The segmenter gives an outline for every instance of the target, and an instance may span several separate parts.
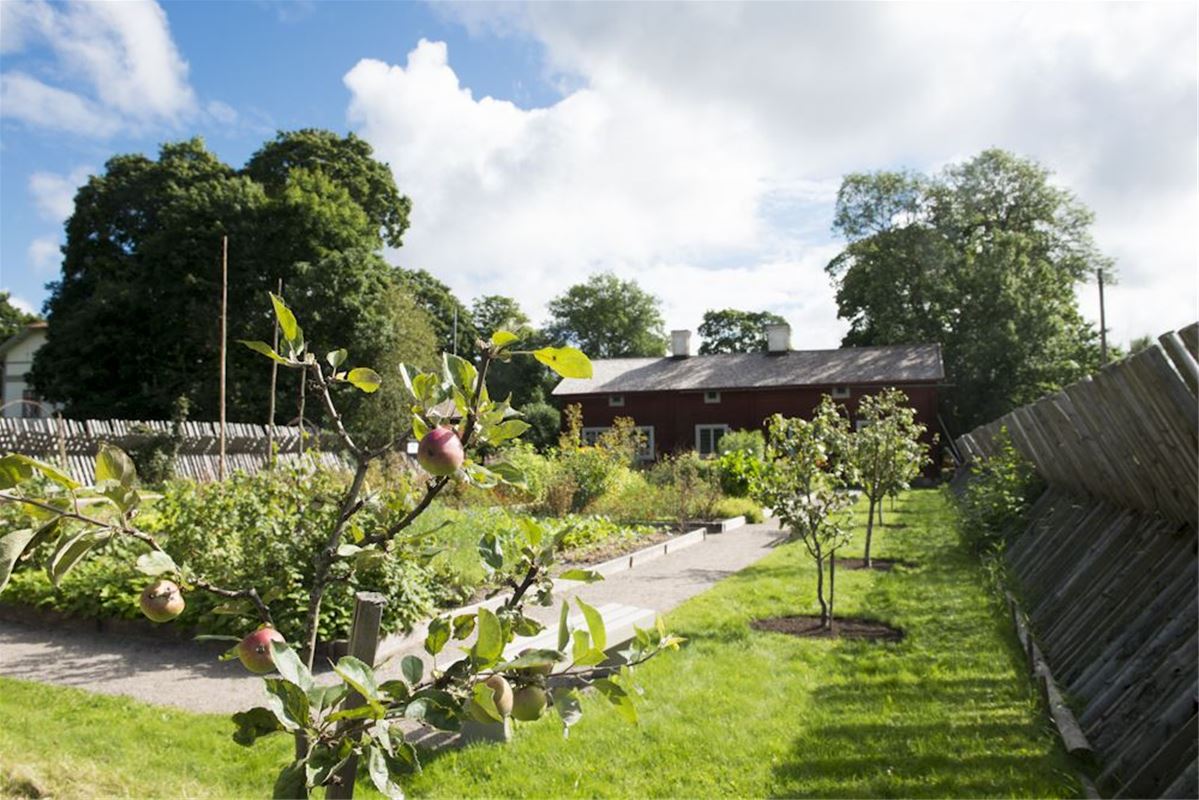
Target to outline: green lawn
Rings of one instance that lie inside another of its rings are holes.
[[[790,796],[859,797],[1077,796],[1078,787],[1027,678],[1011,627],[987,586],[985,571],[958,543],[942,495],[929,491],[908,493],[876,536],[876,555],[919,562],[919,567],[887,573],[838,572],[838,612],[874,617],[906,630],[899,644],[802,640],[749,630],[747,622],[758,617],[815,611],[814,572],[798,546],[784,545],[761,562],[682,606],[667,619],[672,630],[688,637],[688,645],[641,668],[640,726],[630,726],[593,700],[565,743],[555,718],[520,727],[509,747],[479,746],[428,757],[425,772],[408,786],[410,794],[444,796]],[[28,780],[58,796],[263,796],[288,753],[287,741],[276,737],[248,751],[231,742],[226,718],[165,711],[128,701],[0,679],[0,775],[0,795],[21,793],[17,781]]]

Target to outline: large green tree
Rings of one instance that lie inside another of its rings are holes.
[[[402,284],[412,293],[425,312],[433,327],[440,350],[456,354],[473,354],[476,350],[475,343],[480,333],[477,329],[470,311],[454,294],[448,286],[423,269],[403,269],[399,271]]]
[[[351,335],[357,349],[351,356],[365,363],[425,359],[429,342],[399,343],[389,323],[398,276],[380,255],[384,242],[397,244],[407,224],[408,202],[398,194],[386,166],[369,159],[369,146],[359,140],[316,130],[282,134],[264,145],[240,171],[223,163],[198,139],[163,145],[156,160],[142,155],[116,155],[78,191],[66,229],[67,239],[61,277],[50,287],[48,340],[35,359],[32,380],[44,398],[64,403],[73,416],[166,418],[178,396],[188,398],[193,418],[215,420],[218,410],[219,319],[222,236],[228,236],[229,303],[228,410],[230,420],[266,422],[269,367],[234,340],[241,338],[270,340],[273,322],[264,299],[283,280],[286,300],[305,318],[310,340],[342,341]],[[294,417],[296,386],[284,379],[279,384],[279,420]]]
[[[557,409],[548,411],[540,407],[556,381],[554,374],[534,359],[514,359],[492,363],[488,372],[487,383],[490,395],[498,399],[510,398],[513,406],[524,411],[529,404],[539,404],[532,412],[538,415],[541,429],[547,429],[551,418],[556,419]],[[471,308],[471,316],[480,336],[486,339],[498,330],[506,330],[519,334],[525,347],[536,348],[551,344],[546,336],[535,328],[516,300],[502,295],[485,295],[474,299]]]
[[[36,319],[34,315],[29,314],[16,307],[10,300],[11,295],[7,292],[0,292],[0,342],[2,342],[21,330],[28,323]]]
[[[575,345],[594,358],[610,358],[666,355],[666,338],[659,300],[639,287],[635,280],[623,281],[611,273],[601,273],[592,276],[584,283],[573,286],[548,304],[551,320],[545,331],[551,339]]]
[[[838,194],[834,227],[849,243],[825,268],[836,284],[839,315],[852,325],[843,342],[846,346],[928,342],[942,343],[949,384],[945,392],[945,410],[955,433],[963,432],[1076,379],[1099,366],[1096,332],[1079,314],[1074,292],[1076,285],[1112,264],[1098,252],[1090,233],[1092,214],[1067,191],[1050,183],[1050,172],[1035,162],[1000,150],[989,150],[932,177],[895,171],[847,175]]]
[[[767,350],[766,325],[771,324],[786,323],[784,318],[771,312],[749,312],[731,309],[705,311],[698,332],[702,340],[698,353],[705,354],[759,352]]]

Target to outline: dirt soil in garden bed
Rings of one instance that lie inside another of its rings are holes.
[[[904,636],[904,631],[877,621],[858,618],[834,618],[832,630],[822,629],[819,615],[801,615],[769,618],[754,620],[750,624],[755,630],[785,634],[799,637],[857,639],[881,641],[901,641]]]
[[[896,566],[901,566],[907,568],[913,568],[919,565],[915,562],[904,560],[897,560],[878,558],[873,558],[871,566],[868,568],[877,571],[890,571]],[[864,559],[858,558],[837,558],[836,563],[836,567],[850,570],[867,569]]]
[[[562,559],[563,569],[592,566],[639,550],[656,544],[660,544],[676,537],[673,532],[662,531],[628,540],[623,540],[600,544],[592,548],[587,549],[581,558],[573,553],[564,553]]]

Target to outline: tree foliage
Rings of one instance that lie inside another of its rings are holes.
[[[634,280],[623,281],[610,272],[592,275],[585,283],[570,287],[565,293],[551,300],[548,307],[552,319],[545,332],[550,339],[570,343],[599,358],[663,356],[666,352],[666,335],[658,299],[640,288]]]
[[[1034,162],[999,150],[987,150],[967,162],[950,166],[933,178],[899,171],[847,175],[840,188],[833,227],[849,244],[825,268],[836,284],[839,315],[852,325],[843,342],[845,346],[940,342],[951,386],[945,390],[946,411],[958,430],[967,430],[1078,378],[1099,366],[1095,332],[1078,311],[1074,287],[1100,270],[1110,275],[1111,262],[1099,253],[1090,234],[1092,215],[1068,191],[1051,185],[1049,171]]]
[[[222,236],[228,236],[229,338],[271,339],[272,317],[262,311],[265,297],[283,279],[283,294],[306,320],[311,337],[327,340],[353,336],[365,361],[427,363],[431,350],[419,317],[394,321],[396,273],[379,255],[385,242],[397,245],[407,224],[408,200],[400,196],[386,167],[370,158],[370,146],[355,137],[310,130],[282,134],[264,145],[241,171],[220,162],[199,139],[162,145],[156,160],[142,155],[118,155],[78,191],[69,221],[62,274],[50,288],[48,341],[35,360],[31,379],[42,396],[65,404],[68,415],[165,419],[180,396],[188,399],[193,419],[217,417],[220,293]],[[228,413],[230,420],[266,422],[269,399],[263,380],[265,366],[248,351],[228,350]],[[279,382],[279,417],[294,416],[296,383]],[[395,336],[395,326],[405,327],[406,336]]]
[[[849,518],[844,513],[855,501],[846,489],[856,479],[848,420],[829,396],[825,394],[810,420],[773,415],[768,421],[766,464],[751,486],[752,498],[773,510],[793,540],[799,540],[817,565],[817,592],[823,628],[831,628],[835,609],[835,552],[850,540]],[[825,591],[825,559],[829,561],[827,603]]]
[[[7,292],[0,292],[0,343],[14,335],[30,322],[34,321],[38,317],[23,311],[10,302],[11,295]]]
[[[760,352],[767,350],[766,325],[771,324],[786,323],[784,318],[771,312],[749,312],[731,309],[705,311],[698,332],[702,340],[698,353],[705,354]]]
[[[413,295],[424,310],[433,327],[439,347],[444,351],[459,354],[469,354],[475,351],[475,342],[482,332],[477,329],[470,311],[454,294],[448,286],[423,269],[401,269],[399,273],[402,284]]]
[[[871,548],[875,509],[885,496],[905,490],[929,460],[925,446],[920,440],[926,431],[925,425],[917,422],[915,409],[910,407],[907,395],[901,390],[888,388],[877,394],[864,396],[859,403],[856,416],[860,427],[852,437],[853,459],[868,505],[868,513],[864,557],[867,568],[872,565]]]

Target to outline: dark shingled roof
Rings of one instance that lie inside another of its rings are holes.
[[[791,351],[784,353],[743,353],[683,357],[601,359],[593,361],[593,377],[589,379],[563,379],[552,393],[559,396],[660,391],[720,390],[860,384],[896,384],[943,381],[944,377],[940,346],[936,344],[919,344],[825,350]]]

